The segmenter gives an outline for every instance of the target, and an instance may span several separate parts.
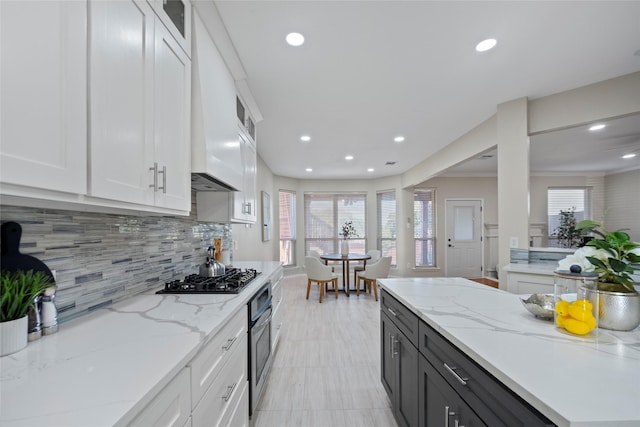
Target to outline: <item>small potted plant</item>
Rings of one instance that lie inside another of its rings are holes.
[[[578,246],[582,241],[582,231],[576,228],[575,207],[568,210],[560,210],[560,225],[555,230],[553,234],[557,239],[560,245],[565,248],[570,248]]]
[[[341,246],[341,253],[343,256],[347,256],[349,252],[348,239],[352,237],[357,237],[356,231],[352,221],[346,221],[342,227],[342,232],[343,240]]]
[[[616,330],[633,330],[640,324],[640,295],[637,291],[632,276],[636,270],[640,270],[640,244],[631,240],[628,234],[621,230],[610,232],[604,230],[600,224],[592,220],[584,220],[576,224],[576,229],[587,235],[595,235],[584,246],[559,262],[559,270],[568,270],[573,273],[591,273],[596,275],[596,290],[586,290],[593,300],[598,301],[599,327]]]
[[[44,292],[46,288],[54,285],[45,273],[38,271],[29,270],[12,272],[4,271],[0,272],[0,292],[0,357],[19,351],[27,345],[28,321],[27,314],[36,297]]]

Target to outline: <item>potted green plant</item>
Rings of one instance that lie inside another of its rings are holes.
[[[584,220],[576,224],[576,229],[581,231],[585,235],[593,235],[593,238],[575,252],[559,262],[559,270],[568,270],[574,273],[588,273],[595,274],[596,285],[594,289],[584,290],[599,311],[599,327],[617,330],[633,330],[640,324],[640,297],[632,277],[635,271],[640,270],[640,243],[632,241],[627,233],[621,230],[610,232],[606,231],[598,222],[591,220]]]
[[[54,285],[44,272],[29,270],[27,271],[16,271],[12,272],[2,271],[0,275],[0,333],[1,337],[0,344],[0,357],[20,350],[27,346],[28,312],[36,297],[44,292],[46,288]]]
[[[560,210],[560,225],[555,229],[553,234],[557,239],[560,245],[565,248],[570,248],[578,246],[578,244],[582,242],[582,231],[576,228],[575,207],[568,210]]]

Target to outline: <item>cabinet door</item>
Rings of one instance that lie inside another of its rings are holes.
[[[190,57],[191,55],[191,30],[192,14],[191,2],[188,0],[148,0],[151,4],[159,18],[185,53]]]
[[[89,22],[90,34],[90,85],[91,93],[90,116],[90,167],[91,171],[90,192],[92,196],[128,202],[152,205],[154,201],[154,193],[151,187],[155,175],[150,169],[153,165],[153,68],[155,15],[147,1],[123,1],[91,1],[90,6]]]
[[[455,391],[451,387],[431,365],[423,356],[420,356],[419,379],[420,420],[419,425],[423,427],[455,426],[476,427],[486,426],[482,421]]]
[[[251,223],[255,223],[257,218],[257,202],[256,189],[257,167],[257,158],[256,149],[247,137],[243,137],[242,146],[242,152],[244,172],[244,187],[243,191],[244,195],[246,210],[245,219]]]
[[[87,1],[14,1],[2,0],[0,4],[0,38],[1,42],[0,75],[1,79],[0,134],[0,182],[85,195],[87,182],[86,153],[86,73],[87,69],[86,28]]]
[[[417,348],[411,344],[408,338],[399,332],[396,339],[397,362],[396,389],[396,418],[401,426],[417,426],[419,417],[419,400],[418,396],[419,384],[418,382],[419,378],[416,374],[419,368],[419,354]]]
[[[190,139],[190,129],[191,61],[162,23],[156,22],[155,33],[154,102],[154,147],[155,161],[158,165],[158,188],[155,193],[157,206],[189,211],[191,202],[190,176],[191,172]]]
[[[381,381],[393,405],[395,401],[395,379],[396,373],[394,357],[392,354],[394,336],[398,333],[398,329],[384,313],[381,313],[380,332],[381,354]]]
[[[161,426],[182,427],[189,424],[189,418],[191,410],[190,390],[189,383],[189,370],[185,368],[180,371],[178,375],[161,391],[152,400],[136,417],[129,425],[132,426]]]

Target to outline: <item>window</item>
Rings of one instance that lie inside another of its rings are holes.
[[[347,221],[352,221],[358,237],[349,239],[350,252],[359,253],[366,253],[366,194],[355,193],[345,194],[308,193],[304,195],[305,211],[305,253],[309,254],[313,250],[320,254],[339,253],[342,225]]]
[[[291,266],[296,264],[296,260],[295,256],[296,250],[296,193],[292,191],[279,190],[279,229],[280,251],[280,262],[285,266]]]
[[[396,242],[397,230],[396,207],[396,196],[395,191],[384,191],[377,193],[377,233],[378,237],[377,248],[381,250],[382,256],[391,256],[392,260],[391,265],[397,266]]]
[[[414,231],[415,253],[415,263],[416,267],[436,267],[435,250],[435,190],[431,189],[414,189]]]
[[[548,247],[559,247],[560,245],[556,236],[553,236],[560,224],[560,211],[568,211],[572,210],[577,223],[584,219],[592,219],[592,215],[591,210],[592,206],[591,187],[567,187],[563,188],[557,187],[555,188],[548,188],[547,193],[548,235]]]

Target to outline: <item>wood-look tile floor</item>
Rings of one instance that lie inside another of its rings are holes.
[[[307,279],[306,275],[298,275],[284,278],[283,323],[280,341],[274,356],[273,363],[263,396],[252,418],[252,426],[257,427],[358,427],[396,427],[389,400],[380,380],[380,342],[379,305],[370,294],[361,294],[357,298],[354,291],[349,298],[341,291],[337,300],[332,292],[326,294],[321,305],[318,301],[319,291],[317,285],[313,283],[309,300],[305,299]]]

